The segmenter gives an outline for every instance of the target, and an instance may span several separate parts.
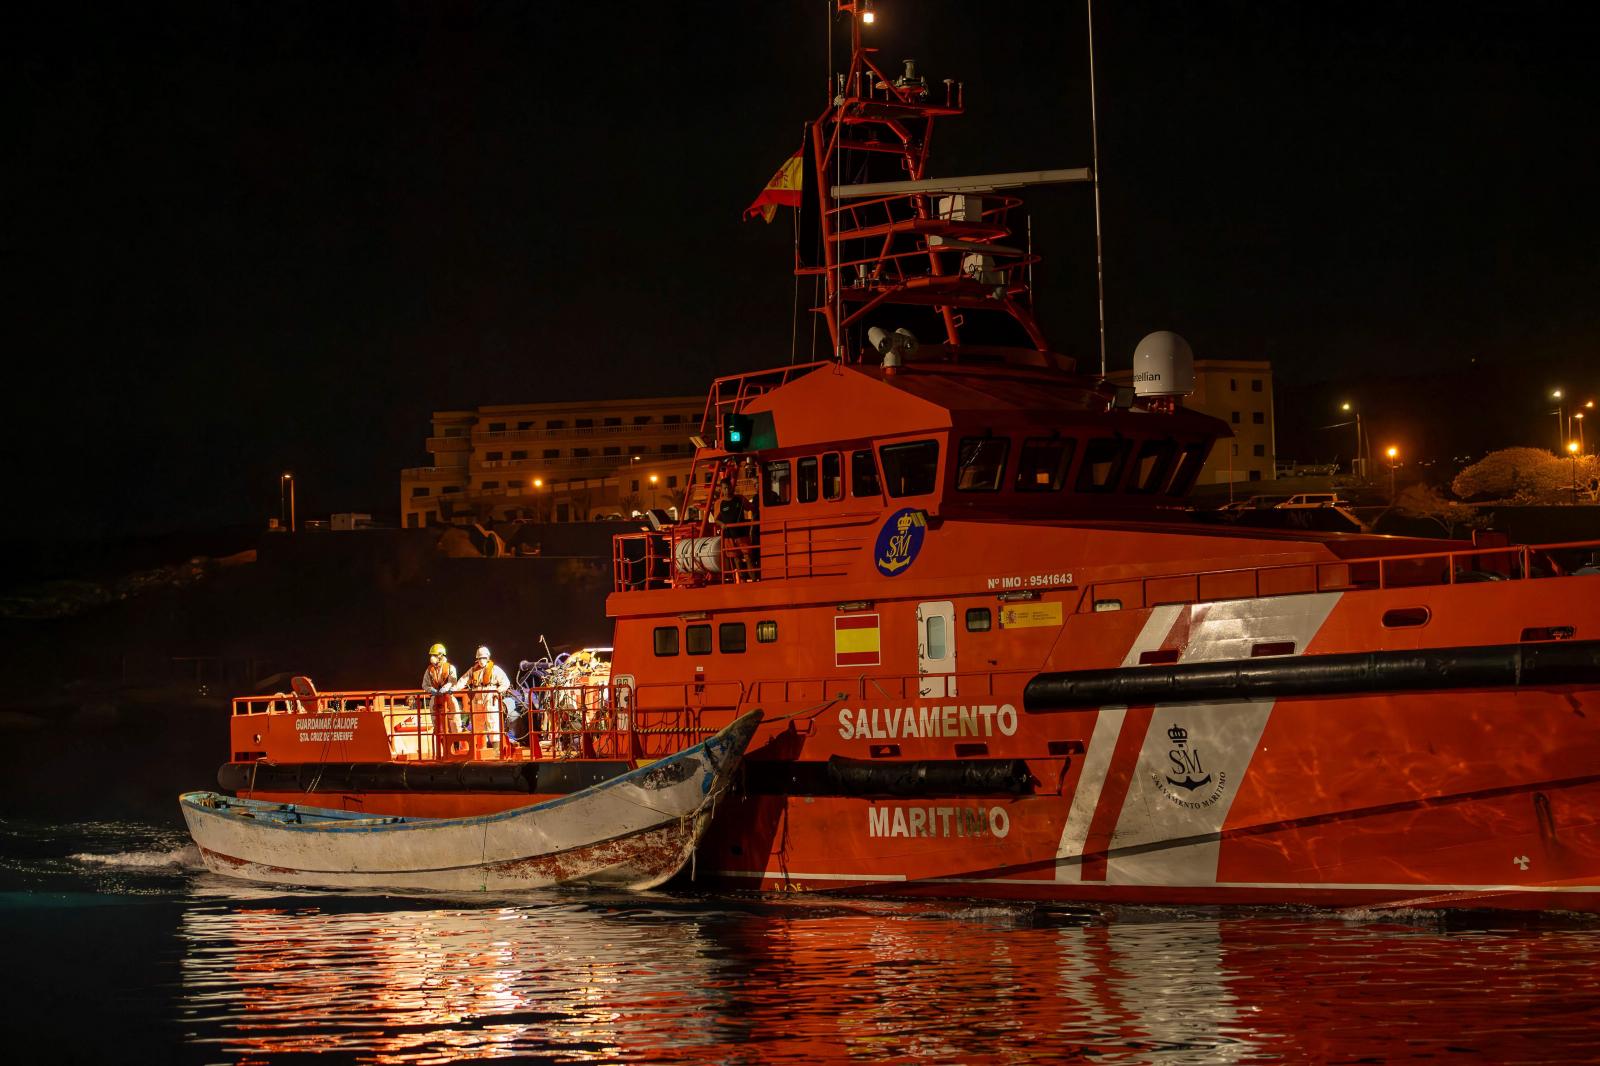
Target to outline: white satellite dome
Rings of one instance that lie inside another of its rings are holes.
[[[1136,394],[1142,397],[1154,397],[1188,395],[1194,391],[1194,356],[1189,344],[1179,335],[1170,331],[1158,331],[1147,335],[1136,346],[1133,358],[1133,383]]]

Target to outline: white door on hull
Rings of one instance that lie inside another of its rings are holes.
[[[920,680],[919,695],[924,698],[938,699],[956,696],[956,657],[954,641],[954,607],[951,601],[921,603],[917,610],[918,659]]]

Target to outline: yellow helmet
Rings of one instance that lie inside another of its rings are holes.
[[[445,646],[441,643],[434,643],[429,650],[429,656],[438,655],[443,656],[447,654]]]

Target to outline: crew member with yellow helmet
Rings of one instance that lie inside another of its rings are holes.
[[[448,694],[457,683],[457,670],[448,660],[446,647],[441,643],[435,643],[429,649],[428,664],[422,680],[422,689],[432,697],[431,711],[435,734],[442,741],[444,733],[453,731],[450,715],[460,716],[459,703]]]

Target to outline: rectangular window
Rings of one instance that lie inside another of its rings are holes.
[[[506,422],[495,422],[488,425],[488,430],[491,432],[503,432],[506,428]]]
[[[683,420],[682,414],[665,414],[662,420],[664,424],[680,424]]]
[[[724,653],[743,653],[746,649],[746,628],[744,623],[740,622],[720,623],[718,631],[719,650]]]
[[[787,460],[768,462],[765,466],[765,476],[763,482],[762,501],[765,506],[781,506],[791,501],[791,463]]]
[[[703,655],[710,654],[712,650],[711,625],[707,624],[686,625],[684,646],[687,654],[692,655]]]
[[[680,450],[680,446],[675,443],[665,443],[660,446],[659,451],[664,454],[667,453],[675,453]]]
[[[842,458],[839,453],[828,453],[823,455],[821,465],[822,495],[825,500],[837,500],[843,497]]]
[[[667,478],[667,486],[670,488],[676,488],[678,484],[678,477],[675,475],[669,475]]]
[[[1169,482],[1177,452],[1176,441],[1169,440],[1147,440],[1141,444],[1137,458],[1132,490],[1141,493],[1155,493],[1163,491]]]
[[[566,428],[565,420],[553,419],[547,421],[546,428],[550,430],[558,430]]]
[[[594,425],[594,420],[591,418],[579,418],[574,420],[574,427],[579,429],[586,428],[592,428]]]
[[[523,480],[509,480],[507,483],[509,489],[520,489],[524,487],[525,483]]]
[[[676,626],[666,626],[654,628],[654,655],[659,656],[676,656],[679,651],[679,632]]]
[[[446,427],[443,432],[443,436],[448,437],[459,437],[467,435],[466,427]]]
[[[1263,425],[1265,420],[1264,412],[1258,411],[1252,413],[1252,423],[1256,425]]]
[[[605,417],[603,420],[603,425],[608,426],[618,426],[622,425],[622,421],[620,417]]]
[[[522,450],[513,450],[510,454],[510,458],[513,460],[524,460],[528,458],[528,451],[524,449]]]
[[[1230,379],[1229,384],[1230,391],[1237,391],[1238,388],[1237,383],[1237,379]]]
[[[818,497],[819,483],[819,465],[817,457],[808,457],[798,460],[796,476],[796,497],[798,502],[805,503],[815,502]]]
[[[966,629],[970,632],[981,632],[990,631],[992,624],[992,617],[989,607],[966,609],[965,618]]]
[[[1236,425],[1241,423],[1241,413],[1237,411],[1233,411],[1230,415],[1230,419],[1231,423]]]
[[[646,425],[650,423],[651,417],[647,415],[639,415],[633,417],[633,421],[632,424],[637,426],[642,425]]]
[[[486,460],[491,462],[502,460],[504,455],[503,451],[491,451],[486,453]]]
[[[430,495],[430,488],[425,486],[413,487],[411,497],[425,497]]]
[[[851,454],[851,496],[856,497],[875,497],[881,495],[876,466],[871,450],[857,450]]]
[[[543,449],[543,458],[550,459],[559,458],[561,454],[560,449]]]
[[[774,620],[763,620],[756,623],[756,638],[759,643],[775,643],[778,635],[778,623]]]
[[[939,446],[937,441],[925,440],[884,446],[879,449],[884,478],[889,496],[898,498],[930,494],[936,489]]]
[[[484,481],[480,487],[484,490],[491,490],[498,489],[501,483],[497,480],[493,480],[491,481]]]
[[[631,487],[630,491],[636,493],[640,491],[640,481],[636,479],[631,481]]]
[[[574,448],[571,453],[572,457],[577,458],[588,457],[590,454],[590,449],[586,448]]]
[[[1001,487],[1009,445],[1009,438],[999,437],[973,438],[969,437],[961,439],[958,455],[957,490],[967,492],[995,492]]]
[[[1078,475],[1076,489],[1081,492],[1110,492],[1116,490],[1129,450],[1129,442],[1119,438],[1101,437],[1092,439],[1087,443],[1085,457]]]
[[[1075,438],[1029,438],[1023,441],[1016,477],[1016,490],[1026,492],[1060,491],[1065,482],[1075,449]]]
[[[1251,469],[1248,473],[1248,480],[1253,481],[1260,481],[1262,478],[1262,471],[1258,469]]]
[[[622,451],[621,446],[607,446],[603,448],[603,454],[613,456],[620,455]]]
[[[521,431],[524,430],[529,430],[534,427],[534,423],[531,421],[519,421],[516,425],[517,430]]]
[[[447,486],[442,490],[445,493],[454,493],[462,491],[462,487],[458,485],[453,485]]]
[[[1253,392],[1263,392],[1263,383],[1262,379],[1252,379],[1251,386]]]
[[[1264,457],[1264,444],[1255,444],[1253,447],[1253,456],[1260,457]]]

